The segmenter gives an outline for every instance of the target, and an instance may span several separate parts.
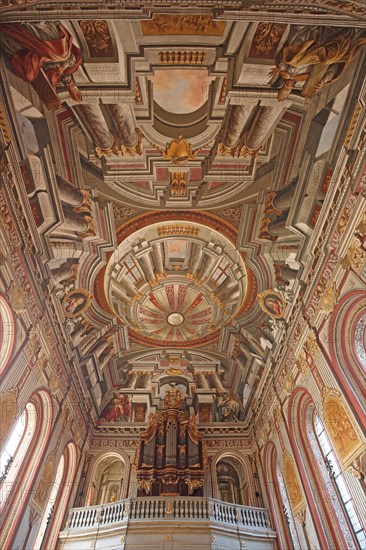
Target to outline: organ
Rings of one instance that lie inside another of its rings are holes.
[[[182,408],[183,403],[181,392],[172,385],[165,396],[164,405],[166,409],[151,416],[147,428],[142,434],[136,457],[138,496],[158,496],[162,495],[183,496],[203,496],[202,486],[207,465],[206,445],[198,428],[196,414],[188,418]]]

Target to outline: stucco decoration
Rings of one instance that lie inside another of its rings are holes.
[[[350,465],[354,459],[360,455],[366,447],[365,443],[361,438],[352,421],[347,411],[340,393],[336,390],[331,388],[324,388],[323,393],[323,408],[324,422],[328,433],[333,443],[336,452],[343,466],[346,467]]]
[[[289,453],[285,452],[284,459],[284,478],[289,498],[293,512],[295,516],[299,514],[303,511],[306,506],[306,504],[304,496],[299,478],[294,461]]]

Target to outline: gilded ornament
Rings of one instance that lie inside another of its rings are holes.
[[[354,458],[360,454],[366,447],[366,445],[357,432],[343,402],[342,396],[337,390],[330,388],[323,388],[323,412],[324,422],[328,432],[333,442],[335,450],[344,467],[349,466]]]
[[[29,334],[27,344],[26,342],[25,348],[25,352],[30,360],[33,356],[39,349],[41,345],[38,338],[35,328],[32,328],[32,329]]]
[[[283,295],[278,291],[269,289],[257,295],[257,299],[260,307],[267,315],[274,319],[280,319],[284,317],[284,314],[286,305]]]
[[[173,376],[178,376],[184,373],[182,369],[170,368],[169,368],[165,371],[168,375]]]
[[[3,105],[0,101],[0,131],[6,144],[9,144],[11,141],[11,134],[10,129],[5,112],[5,110]]]
[[[151,20],[141,20],[141,28],[144,35],[189,35],[222,36],[227,23],[221,21],[217,21],[213,19],[212,15],[206,14],[164,14],[156,13]]]
[[[174,225],[160,226],[157,229],[158,236],[179,235],[188,235],[197,236],[199,233],[199,228],[192,226],[180,224],[181,225],[175,224]]]
[[[202,480],[204,479],[194,479],[186,478],[185,481],[188,487],[188,491],[189,495],[192,495],[195,490],[203,486],[204,481]]]
[[[296,362],[296,365],[298,369],[302,374],[306,374],[308,372],[309,368],[309,366],[307,362],[306,357],[304,353],[301,353],[298,358]]]
[[[187,172],[173,172],[169,174],[171,179],[170,184],[170,192],[171,196],[185,196],[187,191],[186,183],[187,177],[188,176]]]
[[[316,336],[313,331],[311,331],[308,336],[306,341],[305,342],[304,347],[307,352],[311,355],[314,360],[320,351]]]
[[[8,295],[9,301],[12,307],[12,309],[15,314],[19,314],[24,312],[26,303],[25,294],[20,287],[16,285],[13,280],[7,293]]]
[[[347,150],[349,147],[358,121],[358,120],[362,110],[362,105],[358,102],[354,110],[344,143],[344,146]]]
[[[293,512],[295,516],[299,514],[306,506],[306,504],[296,468],[295,464],[292,458],[286,450],[284,456],[284,478],[290,502]]]
[[[168,500],[166,504],[166,515],[173,515],[174,511],[174,505],[173,501]]]
[[[291,394],[295,386],[295,382],[294,378],[292,374],[291,374],[287,376],[284,383],[284,389],[288,395],[292,395]]]
[[[227,157],[237,158],[241,158],[250,157],[254,159],[257,158],[262,148],[262,145],[255,149],[250,148],[245,142],[246,135],[245,134],[238,144],[233,147],[229,147],[224,144],[222,140],[222,133],[220,132],[216,140],[216,155]]]
[[[354,237],[347,251],[346,257],[342,260],[341,264],[345,269],[352,268],[355,272],[359,273],[363,268],[366,262],[366,251],[362,247],[362,242],[358,237]]]
[[[49,491],[52,485],[53,480],[56,473],[56,453],[55,448],[48,456],[45,462],[42,473],[39,479],[38,485],[34,497],[34,501],[37,506],[42,510],[48,498]]]
[[[334,282],[332,285],[325,290],[324,295],[321,302],[321,311],[326,314],[328,315],[332,313],[337,303],[340,294],[339,290],[336,289],[336,285]]]
[[[82,31],[88,44],[96,52],[108,52],[111,44],[111,39],[107,22],[103,20],[83,20],[79,22]]]
[[[347,469],[353,476],[357,477],[361,481],[365,480],[366,474],[366,451],[363,451],[359,456],[354,459]]]
[[[151,479],[141,479],[137,480],[137,486],[141,489],[147,494],[149,494],[151,490],[152,484],[153,484],[155,480],[154,478],[149,478]]]
[[[196,153],[192,149],[191,145],[180,135],[178,138],[170,142],[166,147],[165,151],[162,151],[162,158],[165,160],[171,160],[174,165],[182,165],[187,164],[188,160],[192,160],[196,158]]]
[[[9,389],[4,391],[0,393],[0,423],[1,427],[0,434],[0,448],[3,448],[3,445],[8,435],[10,429],[13,425],[18,415],[19,411],[18,399],[19,391],[20,390],[16,387]]]
[[[95,148],[95,152],[98,158],[108,157],[115,156],[119,156],[120,154],[120,147],[118,138],[114,133],[113,135],[113,142],[111,146],[107,148],[104,149],[98,146]]]
[[[167,408],[177,408],[177,409],[181,408],[183,401],[182,395],[180,391],[174,386],[176,385],[171,384],[170,390],[168,390],[165,396],[164,401],[164,406]]]
[[[256,53],[269,53],[277,42],[280,40],[281,34],[284,30],[286,26],[282,24],[264,22],[259,24],[257,30],[255,38],[256,48]]]
[[[137,155],[141,156],[142,154],[142,134],[139,128],[135,128],[135,130],[137,138],[137,144],[133,146],[129,147],[128,147],[123,144],[121,144],[120,149],[122,156],[127,156],[125,155],[133,156]]]
[[[73,318],[79,315],[88,309],[90,305],[94,295],[87,290],[82,288],[78,288],[71,291],[63,298],[62,305],[65,317],[69,318]]]
[[[40,377],[44,370],[46,366],[47,362],[47,358],[44,352],[42,351],[41,351],[38,356],[33,366],[33,370],[37,377],[38,378]]]

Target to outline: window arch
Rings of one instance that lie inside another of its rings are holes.
[[[73,486],[76,471],[77,461],[77,453],[75,444],[71,441],[65,448],[63,453],[58,463],[55,478],[46,504],[44,508],[41,520],[38,529],[35,541],[32,547],[35,550],[40,550],[41,547],[48,550],[52,550],[56,547],[58,536],[66,509]]]
[[[0,472],[1,477],[0,500],[0,511],[2,510],[9,495],[17,475],[25,457],[35,433],[37,417],[35,405],[31,402],[28,402],[23,412],[16,422],[1,453],[0,462],[1,467]]]
[[[13,539],[18,530],[21,521],[23,517],[25,508],[29,499],[35,478],[43,459],[45,450],[47,446],[52,426],[53,411],[51,395],[46,390],[38,390],[31,397],[28,402],[34,407],[35,413],[28,416],[34,418],[35,425],[34,429],[31,433],[30,441],[22,460],[17,460],[13,462],[6,480],[4,480],[5,485],[4,492],[5,496],[1,510],[3,522],[0,538],[0,548],[11,548]],[[12,479],[9,478],[11,471]]]
[[[362,527],[359,516],[350,493],[344,476],[339,464],[324,426],[317,412],[314,409],[314,414],[313,418],[314,424],[314,430],[328,470],[336,485],[337,491],[350,524],[362,550],[366,550],[366,536],[365,529]]]
[[[128,455],[121,451],[108,451],[100,454],[91,465],[88,476],[86,500],[85,505],[91,505],[98,504],[110,501],[110,498],[115,499],[114,490],[117,492],[117,501],[127,497],[130,477],[130,461]],[[111,477],[107,471],[109,466],[120,462],[120,466],[117,471],[112,467]],[[103,474],[106,474],[103,479]]]
[[[42,515],[35,542],[33,545],[33,550],[40,550],[46,531],[51,515],[54,511],[54,509],[64,471],[64,456],[62,455],[58,464],[55,477],[49,497]]]
[[[296,388],[291,396],[289,406],[289,415],[290,437],[309,506],[320,543],[324,547],[344,548],[354,548],[354,538],[351,532],[336,491],[332,482],[329,477],[322,453],[314,429],[313,419],[316,407],[309,393],[303,388]]]
[[[4,296],[0,292],[0,374],[3,374],[8,365],[14,347],[15,333],[15,320],[10,306]]]
[[[267,442],[263,450],[263,458],[264,474],[269,500],[271,514],[279,539],[280,548],[286,550],[289,548],[300,549],[299,541],[291,510],[281,472],[278,465],[277,451],[273,442]]]
[[[364,399],[363,393],[365,372],[364,351],[364,346],[366,338],[366,325],[365,321],[366,311],[366,302],[364,290],[355,290],[349,292],[342,297],[333,312],[331,319],[329,331],[329,358],[340,385],[347,396],[350,404],[354,409],[356,417],[362,422],[364,417],[364,412],[362,406]],[[327,354],[327,350],[323,351]]]
[[[235,464],[236,460],[223,458],[219,460],[216,466],[216,473],[220,498],[221,501],[237,504],[243,504],[243,499],[241,493],[243,487],[238,471],[238,464]]]
[[[213,476],[212,480],[213,486],[213,497],[225,501],[248,506],[262,506],[261,495],[257,492],[259,488],[256,484],[251,466],[247,458],[235,451],[223,451],[218,453],[212,463]],[[233,487],[236,480],[237,487]]]

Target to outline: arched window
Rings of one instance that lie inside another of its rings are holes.
[[[269,500],[270,509],[273,522],[277,532],[279,540],[279,548],[286,550],[290,548],[299,549],[300,547],[297,532],[294,523],[291,510],[281,472],[278,465],[277,452],[276,448],[273,442],[268,442],[263,449],[263,458],[264,474]]]
[[[363,407],[364,397],[363,391],[366,365],[365,358],[366,324],[366,302],[364,290],[354,290],[345,294],[339,301],[332,314],[329,330],[329,359],[339,384],[346,395],[356,417],[362,425],[364,418],[364,411]],[[328,356],[328,351],[324,348],[323,352]]]
[[[97,467],[93,481],[94,487],[94,497],[93,502],[96,504],[102,504],[116,501],[121,499],[121,492],[125,474],[125,464],[121,458],[115,456],[111,456],[103,459]]]
[[[0,492],[0,510],[2,510],[6,500],[12,490],[15,479],[26,455],[35,432],[36,422],[37,417],[36,413],[36,409],[33,403],[29,402],[13,428],[5,446],[1,453],[0,462],[1,487]]]
[[[287,524],[288,524],[294,550],[302,548],[300,546],[298,535],[296,529],[294,518],[291,509],[291,507],[287,493],[286,487],[283,478],[282,473],[278,464],[277,463],[276,470],[276,474],[280,492],[281,498],[283,505],[283,511]]]
[[[334,481],[341,501],[344,509],[355,535],[362,550],[366,550],[366,535],[365,530],[362,526],[356,509],[348,488],[343,474],[323,424],[316,411],[314,414],[314,426],[316,435],[328,470],[331,477]]]
[[[233,460],[221,459],[217,464],[216,471],[220,500],[227,502],[238,504],[243,504],[242,500],[241,489],[243,488],[237,468],[238,464],[234,465]]]
[[[44,390],[39,390],[31,396],[25,410],[26,428],[19,440],[13,461],[3,482],[3,497],[1,506],[2,526],[0,537],[0,548],[9,548],[13,547],[13,539],[19,532],[19,527],[24,517],[24,512],[29,499],[32,494],[33,483],[38,472],[44,456],[44,452],[47,446],[52,426],[53,411],[52,400],[48,392]]]
[[[61,456],[57,469],[55,478],[46,506],[43,512],[42,518],[40,524],[35,542],[33,546],[33,550],[40,550],[42,542],[44,538],[47,526],[50,521],[53,512],[60,487],[64,471],[64,456]]]
[[[296,388],[292,394],[289,406],[289,417],[290,435],[296,461],[307,499],[318,538],[322,546],[337,548],[353,548],[355,544],[355,538],[350,527],[333,482],[329,477],[326,464],[314,426],[314,415],[317,411],[314,403],[309,393],[303,388]]]
[[[0,293],[0,374],[3,374],[9,362],[13,349],[14,345],[15,331],[15,322],[13,314],[9,305],[4,296]]]
[[[108,451],[100,453],[90,465],[85,485],[85,502],[84,506],[87,506],[106,503],[115,500],[115,493],[117,493],[117,500],[121,500],[132,494],[137,489],[130,487],[130,463],[128,455],[121,451]]]
[[[47,502],[44,508],[34,544],[32,546],[32,550],[38,550],[43,549],[52,550],[56,547],[60,529],[73,487],[77,463],[77,453],[75,444],[70,442],[65,448],[58,464],[55,476]]]

